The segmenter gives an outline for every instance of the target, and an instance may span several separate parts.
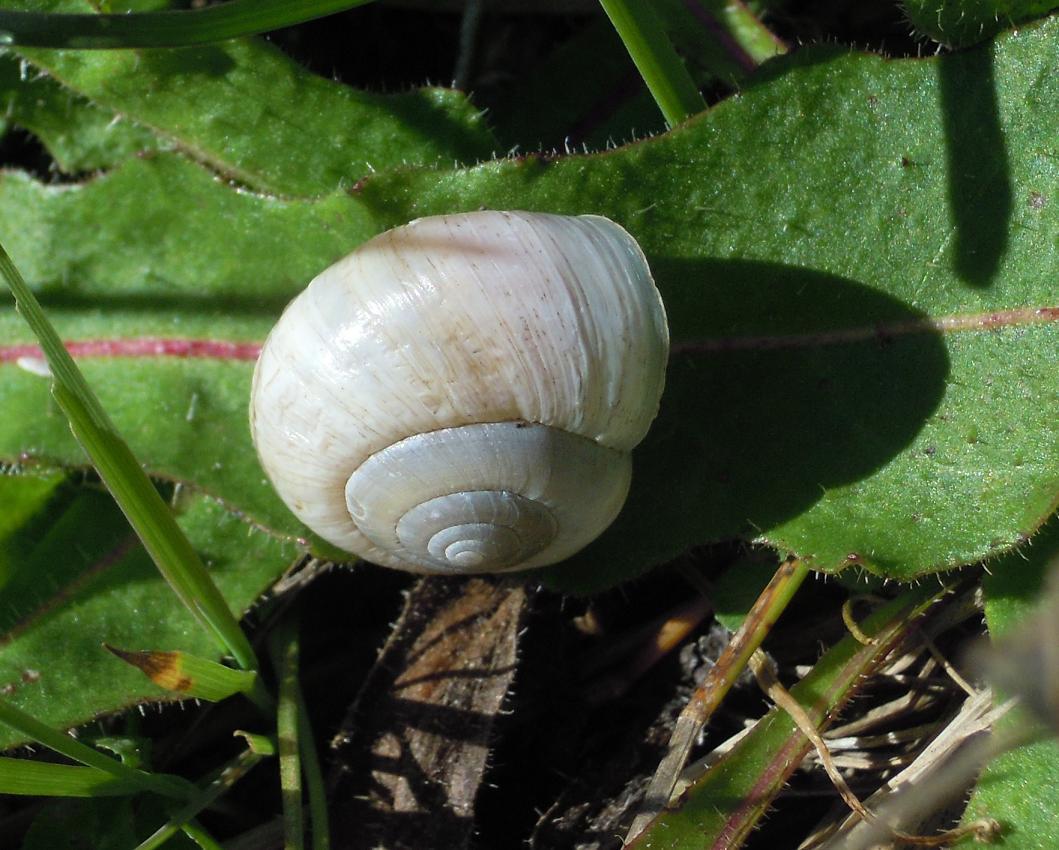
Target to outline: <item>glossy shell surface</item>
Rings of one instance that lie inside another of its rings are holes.
[[[267,340],[255,371],[251,407],[252,434],[266,472],[290,509],[323,539],[374,562],[426,572],[493,571],[561,561],[600,533],[619,511],[629,484],[629,451],[642,439],[657,411],[668,353],[668,334],[663,306],[639,247],[623,229],[606,219],[513,212],[480,212],[422,219],[379,235],[320,274],[287,309]]]

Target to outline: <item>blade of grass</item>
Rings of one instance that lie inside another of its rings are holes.
[[[308,797],[312,846],[312,850],[330,850],[331,844],[326,787],[313,733],[300,687],[296,681],[299,742],[306,789]]]
[[[72,431],[89,456],[105,484],[134,529],[163,576],[184,604],[224,650],[231,653],[242,668],[252,670],[258,666],[249,641],[190,543],[156,489],[118,433],[43,312],[38,302],[4,249],[0,245],[0,271],[14,294],[18,310],[39,340],[53,379],[52,393],[69,421]]]
[[[706,108],[706,104],[685,66],[673,47],[654,11],[646,0],[599,0],[602,6],[625,45],[633,61],[658,105],[668,125],[675,126],[690,116]]]
[[[664,810],[641,834],[626,843],[630,850],[717,850],[739,848],[810,750],[813,744],[801,733],[796,722],[783,710],[774,706],[751,730],[684,793],[674,808]],[[860,625],[872,641],[866,645],[850,635],[837,642],[789,692],[820,730],[849,702],[867,677],[876,671],[893,649],[915,634],[916,620],[938,601],[952,592],[951,587],[923,585],[913,588],[877,610]]]
[[[761,592],[743,623],[678,718],[667,751],[649,785],[639,812],[630,827],[627,840],[632,840],[667,804],[698,734],[746,666],[751,655],[759,648],[809,572],[806,563],[796,560],[781,564],[768,584]]]
[[[92,767],[48,763],[4,757],[0,757],[0,794],[63,797],[96,797],[129,795],[141,790],[135,784]]]
[[[186,806],[174,814],[170,820],[137,846],[134,850],[154,850],[182,829],[198,842],[202,830],[193,823],[193,818],[219,798],[261,761],[273,753],[256,746],[244,751],[221,769],[215,779],[191,799]],[[192,826],[189,832],[187,826]]]
[[[198,9],[121,14],[71,14],[0,10],[0,45],[53,48],[100,49],[192,46],[257,34],[289,26],[366,4],[372,0],[230,0],[230,2]]]
[[[280,622],[270,635],[269,647],[278,683],[277,729],[281,791],[284,825],[284,850],[301,850],[304,846],[303,803],[299,746],[301,727],[299,720],[298,654],[299,648],[296,617],[291,616]]]
[[[179,777],[165,774],[153,774],[129,767],[117,759],[111,758],[64,733],[50,727],[5,701],[0,699],[0,721],[41,744],[71,759],[108,775],[138,791],[148,791],[180,799],[190,799],[198,790],[193,784]]]
[[[138,669],[158,686],[188,697],[218,702],[239,693],[249,694],[262,687],[256,671],[236,670],[213,661],[180,651],[128,651],[104,644],[106,649],[120,659]]]

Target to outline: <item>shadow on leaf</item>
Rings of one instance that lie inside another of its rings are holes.
[[[740,536],[755,537],[811,508],[829,488],[852,484],[873,474],[910,444],[942,398],[950,364],[945,347],[930,318],[899,301],[861,283],[810,270],[761,262],[651,258],[674,330],[674,344],[661,411],[645,442],[634,453],[634,478],[629,500],[616,523],[593,545],[549,577],[566,590],[585,591],[629,577],[695,544]]]
[[[962,280],[972,286],[985,287],[993,281],[1007,247],[1013,200],[1009,163],[1000,120],[992,53],[988,48],[948,56],[937,64],[946,143],[949,209],[956,229],[954,268]]]

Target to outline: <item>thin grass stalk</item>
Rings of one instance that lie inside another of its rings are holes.
[[[676,126],[692,115],[705,109],[706,104],[682,60],[676,52],[648,0],[600,0],[602,6],[625,45],[633,61],[670,127]]]
[[[258,666],[252,647],[192,545],[177,523],[172,513],[120,435],[45,315],[39,303],[4,249],[0,245],[0,274],[5,278],[15,297],[17,309],[39,340],[51,374],[53,395],[67,417],[73,432],[165,579],[192,614],[224,651],[230,652],[240,666],[255,671]]]
[[[304,850],[303,796],[300,751],[300,735],[298,685],[298,627],[296,618],[288,617],[280,622],[270,636],[269,646],[278,683],[277,731],[281,793],[284,827],[284,850]]]
[[[206,788],[200,791],[196,795],[187,805],[172,816],[170,820],[137,846],[134,850],[154,850],[161,846],[179,831],[183,830],[196,840],[205,832],[194,820],[195,816],[208,807],[268,755],[248,749],[241,753],[220,771],[218,777]],[[217,843],[206,834],[207,840],[219,847]]]
[[[51,727],[0,698],[0,722],[42,745],[81,764],[94,768],[114,777],[139,790],[183,800],[190,799],[198,790],[193,784],[177,776],[148,773],[131,767],[86,745],[67,734]]]

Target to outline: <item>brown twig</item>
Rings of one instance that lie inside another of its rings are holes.
[[[698,734],[732,686],[752,655],[759,647],[808,574],[808,567],[804,562],[793,560],[781,564],[772,579],[759,596],[743,623],[703,682],[693,695],[677,720],[666,753],[649,785],[640,810],[629,829],[626,842],[631,842],[668,804]]]

